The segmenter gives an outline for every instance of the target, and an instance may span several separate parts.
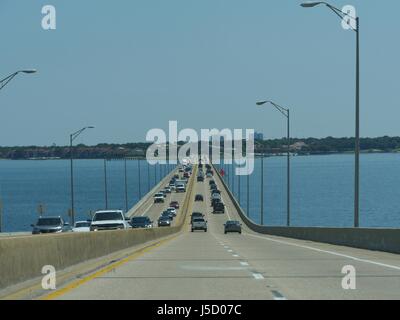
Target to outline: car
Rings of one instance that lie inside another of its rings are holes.
[[[225,205],[220,201],[215,203],[214,203],[213,207],[213,211],[214,215],[216,213],[225,213]]]
[[[211,187],[212,184],[216,184],[215,180],[211,179],[210,181],[209,179],[209,184]]]
[[[202,231],[207,232],[207,222],[204,218],[196,217],[197,218],[193,218],[192,223],[191,231],[194,232],[196,230],[204,230]]]
[[[175,208],[173,207],[168,207],[166,211],[167,211],[173,215],[175,218],[177,214],[177,213]]]
[[[162,193],[156,193],[154,196],[154,203],[164,203],[165,199],[164,194]]]
[[[149,217],[145,216],[136,216],[138,217],[133,217],[130,222],[131,226],[135,229],[140,228],[152,228],[153,226],[153,222]]]
[[[204,177],[201,173],[201,175],[198,175],[197,178],[197,182],[204,182]]]
[[[199,194],[198,193],[195,197],[195,202],[200,202],[204,201],[204,199],[203,195]]]
[[[166,187],[165,187],[163,191],[164,191],[164,193],[168,194],[172,192],[171,188],[168,186]]]
[[[165,216],[161,216],[158,220],[158,227],[170,227],[171,225],[172,221],[169,217]]]
[[[32,224],[31,227],[33,228],[32,233],[33,235],[40,234],[57,233],[70,232],[71,230],[69,223],[64,222],[64,220],[59,216],[55,216],[53,217],[40,217],[37,221],[35,225]]]
[[[103,210],[101,211],[96,211],[91,222],[90,231],[114,230],[122,230],[130,228],[126,219],[122,210]]]
[[[215,196],[216,197],[212,198],[211,202],[211,206],[214,207],[215,205],[216,204],[222,202],[222,201],[221,197]]]
[[[179,207],[179,202],[177,201],[171,201],[169,205],[169,207],[172,207],[176,209],[179,209],[180,205]]]
[[[211,196],[215,194],[221,194],[221,191],[217,189],[213,189],[211,192]]]
[[[211,192],[213,190],[217,190],[218,188],[216,184],[212,184],[210,187]]]
[[[77,221],[72,229],[72,232],[90,232],[91,221]]]
[[[166,210],[162,212],[160,216],[161,217],[167,217],[172,221],[174,217],[172,213],[171,213]]]
[[[180,184],[176,186],[176,192],[178,193],[182,193],[186,192],[186,189],[185,184]]]
[[[191,225],[193,221],[195,218],[204,218],[204,214],[199,212],[193,212],[191,216]]]
[[[167,191],[166,193],[165,189],[164,189],[159,192],[159,193],[163,195],[164,198],[168,197],[167,196]]]
[[[242,226],[240,222],[238,221],[228,220],[224,225],[224,233],[226,234],[232,232],[236,232],[240,234],[242,233]]]
[[[212,178],[213,176],[211,172],[207,172],[206,175],[207,178]]]

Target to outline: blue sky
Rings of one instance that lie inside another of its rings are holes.
[[[355,34],[342,29],[339,20],[326,8],[302,9],[298,0],[114,0],[46,0],[0,0],[0,15],[1,50],[0,78],[20,68],[38,68],[39,74],[18,77],[0,92],[0,145],[32,145],[67,144],[69,133],[86,125],[93,125],[97,128],[82,135],[78,142],[84,143],[144,141],[147,131],[152,128],[167,128],[169,120],[178,120],[180,128],[253,128],[264,133],[268,139],[285,135],[285,123],[280,114],[272,109],[256,109],[255,101],[268,98],[292,109],[292,134],[297,137],[354,136]],[[396,0],[368,1],[338,1],[330,2],[339,7],[348,4],[355,5],[361,18],[362,90],[361,136],[399,135],[399,105],[400,43],[398,39],[400,28],[400,2]],[[41,7],[48,3],[57,8],[57,31],[44,31],[41,27]]]

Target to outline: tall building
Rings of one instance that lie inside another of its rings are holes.
[[[263,133],[255,132],[254,135],[254,139],[257,140],[263,141],[264,140],[264,136]]]

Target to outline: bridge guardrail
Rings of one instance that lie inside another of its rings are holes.
[[[235,197],[221,176],[219,170],[213,165],[214,169],[226,190],[229,197],[233,203],[240,217],[249,229],[257,233],[309,241],[332,244],[376,251],[380,251],[400,254],[400,229],[388,228],[345,228],[323,227],[286,227],[264,226],[257,224],[248,218]]]

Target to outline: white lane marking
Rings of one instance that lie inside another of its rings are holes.
[[[155,203],[151,203],[144,211],[141,215],[142,216],[146,215],[148,211],[154,204]]]
[[[265,240],[283,244],[301,248],[315,251],[317,252],[329,254],[349,259],[356,261],[370,264],[388,268],[398,270],[400,271],[400,267],[369,260],[355,257],[349,255],[343,254],[337,252],[319,249],[314,247],[307,246],[281,240],[274,239],[267,237],[260,236],[249,234],[246,233],[246,235],[257,238],[263,239]]]
[[[287,298],[285,297],[279,292],[275,290],[272,290],[271,292],[273,296],[273,299],[276,300],[287,300]]]
[[[229,249],[229,246],[224,246],[225,249]]]
[[[246,262],[241,261],[240,264],[243,266],[249,266],[249,264],[250,263]]]
[[[230,249],[230,250],[227,251],[231,253],[234,251]]]
[[[259,273],[252,273],[253,277],[257,280],[261,280],[264,279],[263,275]]]
[[[235,254],[231,255],[234,257],[239,257],[239,255]]]
[[[226,267],[210,266],[206,266],[188,265],[183,265],[179,267],[181,268],[180,269],[186,270],[209,271],[239,271],[247,269],[248,268],[242,267]]]

